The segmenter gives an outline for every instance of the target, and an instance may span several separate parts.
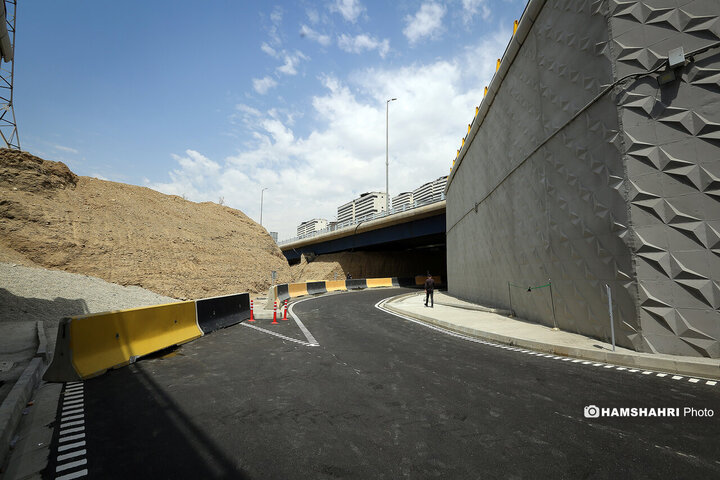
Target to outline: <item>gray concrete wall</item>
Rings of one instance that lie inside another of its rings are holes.
[[[643,78],[629,84],[616,98],[619,108],[630,215],[634,244],[640,322],[645,343],[652,351],[720,357],[720,285],[720,94],[720,49],[716,48],[697,56],[683,69],[677,71],[678,80],[659,87],[654,78]],[[610,2],[605,12],[608,16],[612,39],[610,52],[617,77],[654,68],[661,63],[671,49],[682,46],[687,53],[720,40],[720,1],[704,0],[670,2],[655,0],[635,8]]]
[[[713,0],[681,2],[654,0],[639,2],[547,0],[501,85],[486,117],[457,167],[447,193],[448,286],[451,293],[467,299],[509,308],[508,282],[525,286],[541,285],[552,279],[556,321],[561,328],[605,339],[610,332],[604,283],[613,289],[618,344],[639,350],[719,357],[718,283],[718,245],[712,246],[718,215],[717,198],[689,185],[693,181],[675,178],[639,155],[657,156],[653,148],[668,144],[680,149],[684,141],[691,152],[681,156],[689,173],[714,188],[710,177],[719,175],[718,129],[703,130],[710,138],[698,140],[671,123],[687,124],[693,120],[656,117],[655,96],[663,97],[668,116],[677,109],[703,108],[697,113],[707,120],[717,121],[718,57],[705,60],[705,66],[689,66],[674,94],[658,88],[654,78],[627,82],[601,98],[571,122],[565,124],[609,84],[629,73],[652,68],[650,51],[684,45],[686,52],[717,39],[718,21],[694,19],[693,15],[718,16],[719,4]],[[519,316],[552,326],[554,321],[548,287],[531,291],[512,287],[512,306]],[[674,220],[685,229],[671,225],[664,205],[668,202],[688,215]],[[701,242],[688,238],[687,229],[692,222],[705,235]],[[647,257],[661,257],[668,271],[647,264]],[[675,31],[662,22],[663,15],[678,27],[686,32]],[[704,304],[693,286],[710,293]],[[654,13],[660,4],[673,4],[667,12]],[[682,267],[668,257],[677,250]],[[690,123],[698,132],[707,127]],[[692,169],[703,166],[707,174]]]

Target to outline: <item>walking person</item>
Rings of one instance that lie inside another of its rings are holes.
[[[424,285],[425,291],[426,293],[425,306],[428,307],[428,299],[430,302],[430,307],[433,308],[434,306],[433,294],[434,290],[434,280],[429,272],[427,278]]]

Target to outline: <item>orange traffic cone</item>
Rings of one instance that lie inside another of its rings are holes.
[[[273,320],[272,324],[278,324],[277,319],[277,301],[274,302],[274,307]]]
[[[287,317],[288,304],[288,300],[285,300],[284,303],[284,311],[282,320],[288,320]]]
[[[254,318],[253,309],[253,300],[250,300],[250,317],[249,322],[255,322]]]

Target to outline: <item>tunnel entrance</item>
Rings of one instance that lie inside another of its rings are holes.
[[[421,237],[359,248],[340,252],[317,254],[308,247],[304,247],[300,259],[296,254],[290,262],[294,280],[332,280],[344,278],[349,273],[355,278],[404,277],[424,276],[429,272],[433,275],[441,276],[445,281],[447,273],[445,234]]]

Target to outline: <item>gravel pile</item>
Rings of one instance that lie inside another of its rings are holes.
[[[0,263],[0,364],[6,367],[0,369],[0,405],[5,400],[11,389],[33,357],[37,348],[37,338],[36,321],[43,321],[48,350],[53,353],[59,322],[63,317],[174,302],[178,301],[135,286],[125,287],[96,278],[66,272],[27,267],[11,263]]]
[[[56,326],[62,317],[130,308],[173,302],[178,301],[135,286],[127,287],[107,282],[100,279],[83,275],[38,268],[31,268],[9,263],[0,263],[0,322],[37,321],[42,319],[49,330]]]

